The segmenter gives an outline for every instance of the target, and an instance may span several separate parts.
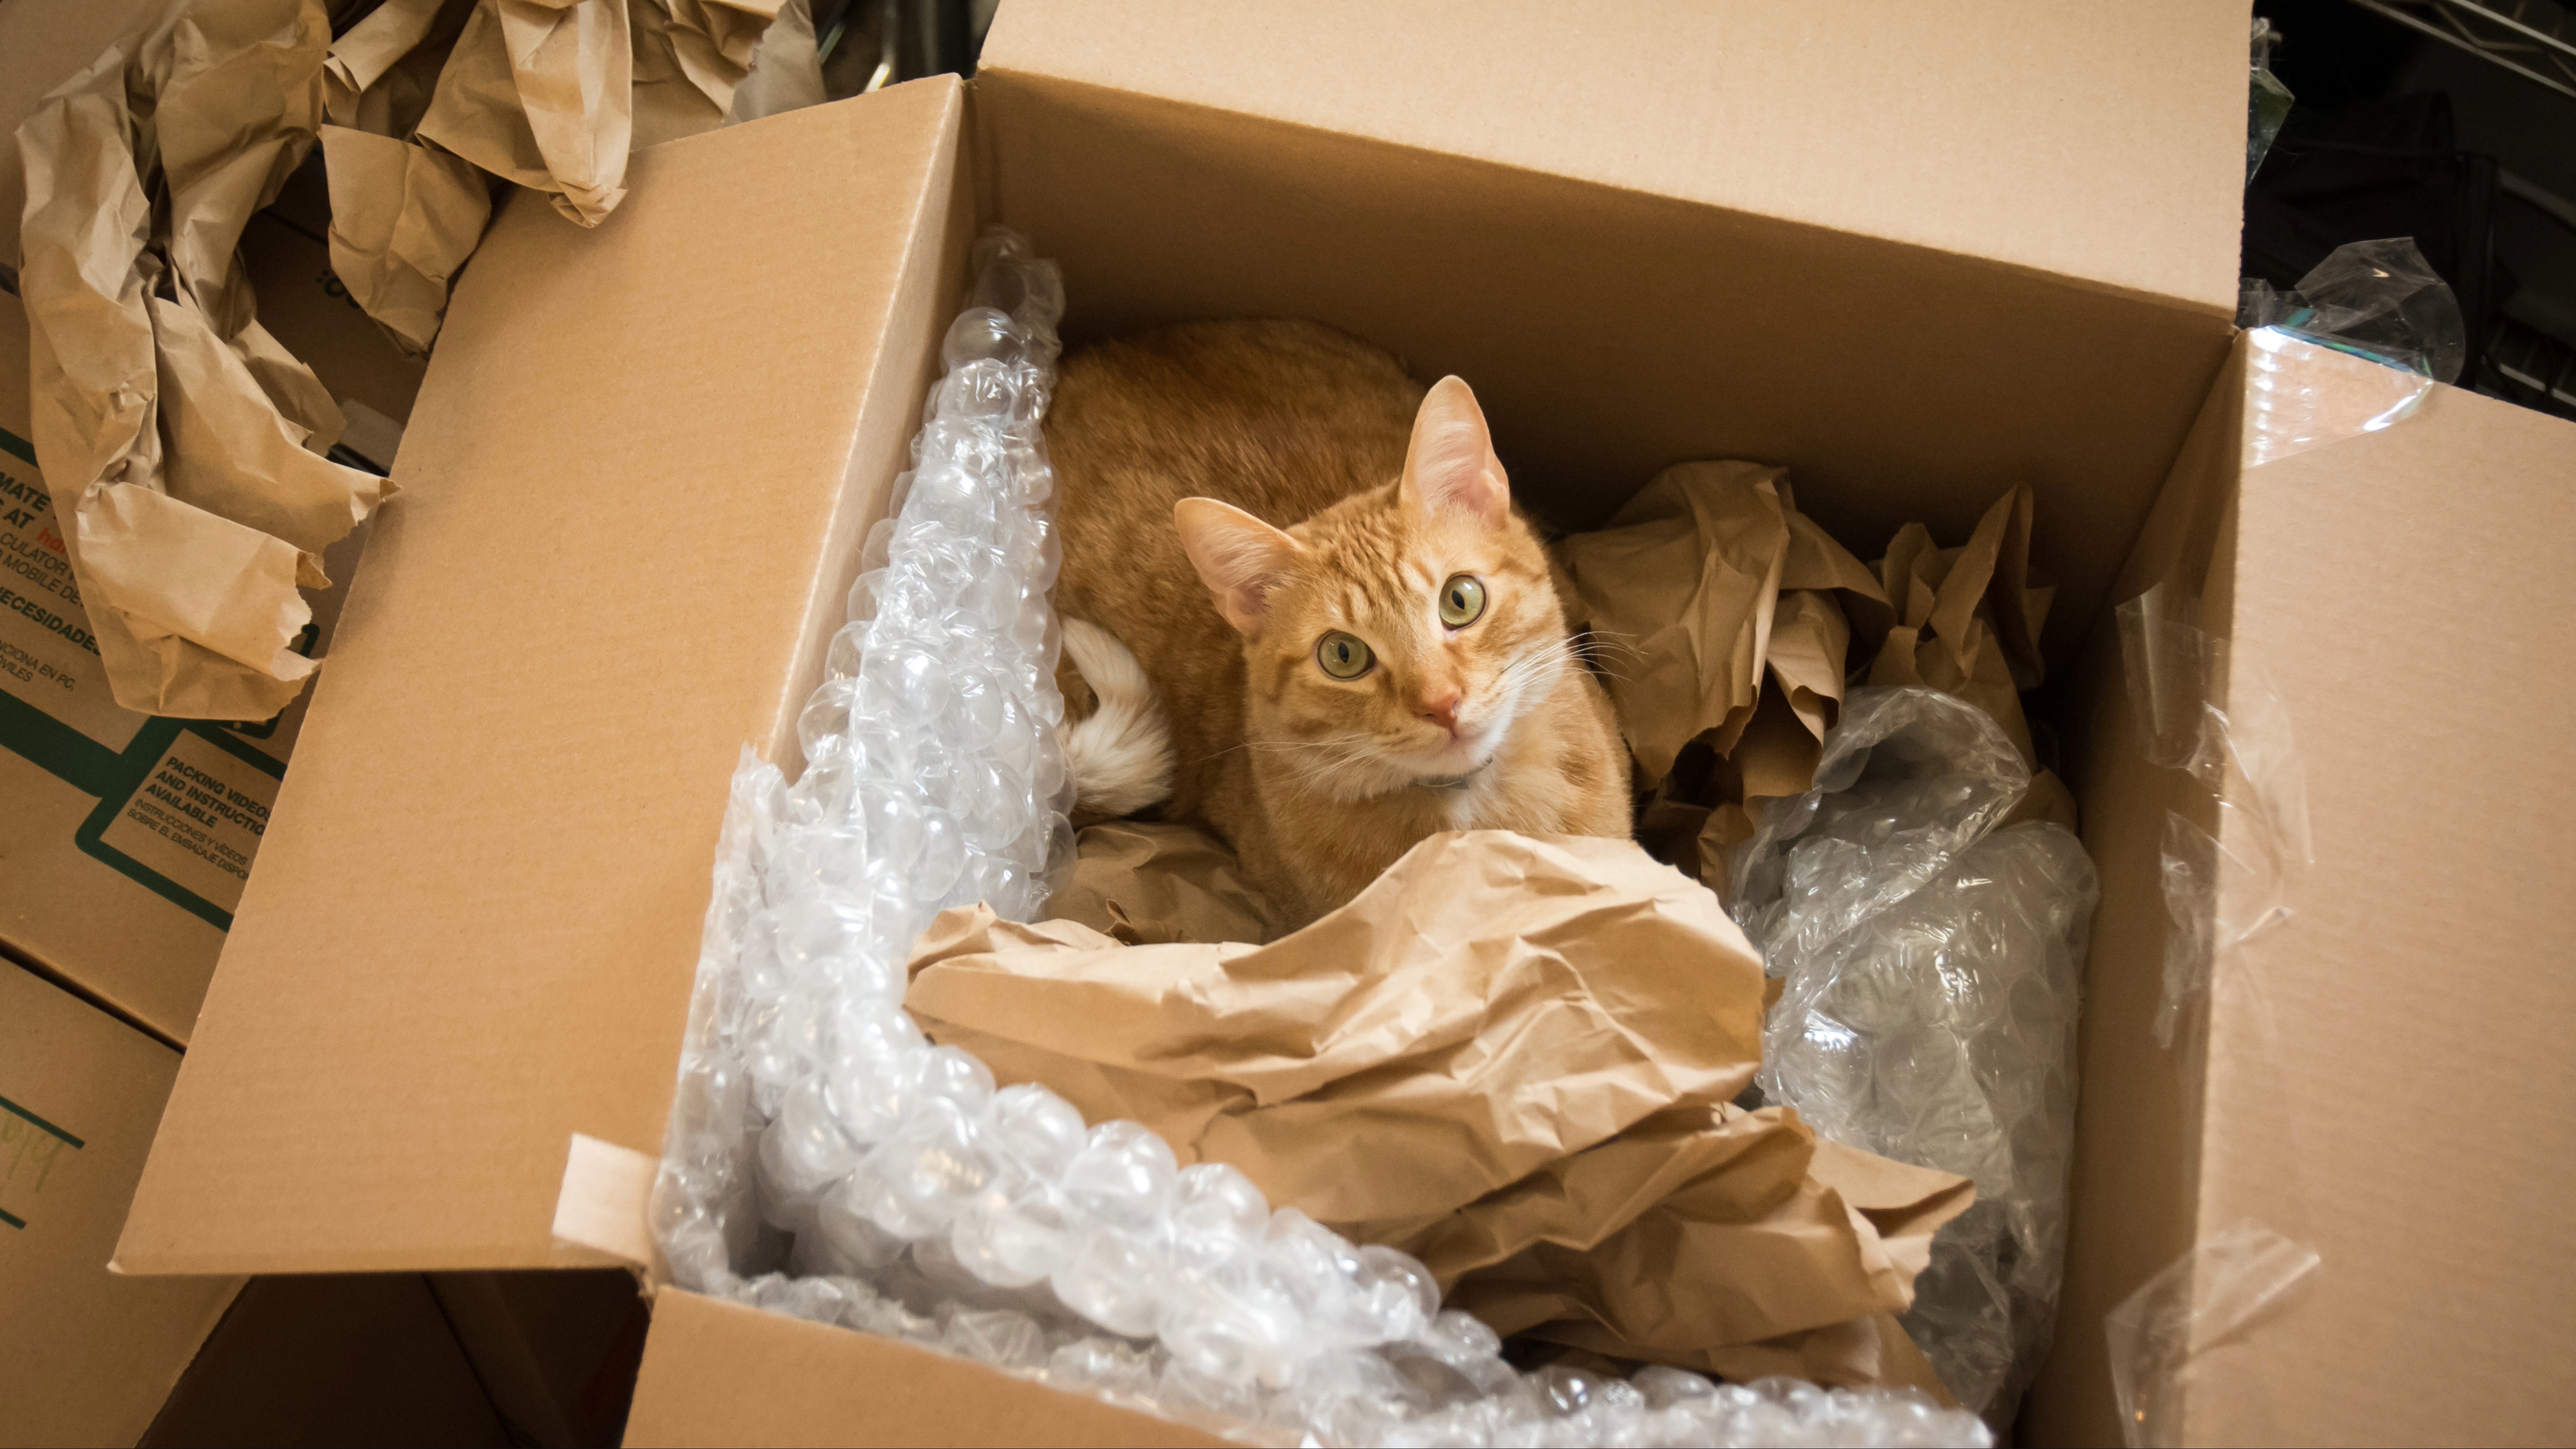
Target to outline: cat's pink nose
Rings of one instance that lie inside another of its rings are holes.
[[[1462,701],[1462,692],[1453,685],[1436,694],[1426,694],[1421,701],[1420,714],[1454,735],[1457,731],[1457,711]]]

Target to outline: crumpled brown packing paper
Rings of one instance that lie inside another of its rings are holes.
[[[1579,626],[1593,631],[1625,735],[1649,785],[1663,781],[1684,748],[1696,741],[1729,756],[1755,715],[1767,678],[1776,678],[1788,704],[1813,738],[1821,739],[1841,698],[1850,633],[1837,591],[1882,599],[1878,578],[1812,521],[1797,512],[1786,469],[1732,461],[1679,463],[1658,474],[1599,531],[1569,536],[1559,546]]]
[[[1854,632],[1874,655],[1866,681],[1873,686],[1926,685],[1970,700],[1998,720],[2028,763],[2037,763],[2030,733],[2019,699],[2020,691],[2038,685],[2043,671],[2038,641],[2055,589],[2030,584],[2028,559],[2034,499],[2025,484],[2011,490],[1990,507],[1964,546],[1941,550],[1923,524],[1909,524],[1896,535],[1876,570],[1883,589],[1875,606],[1864,603],[1853,608]]]
[[[331,202],[330,248],[334,272],[353,299],[408,355],[424,355],[435,338],[454,275],[478,243],[490,215],[490,182],[474,165],[453,153],[411,138],[430,108],[436,87],[477,0],[388,0],[333,41],[326,65],[328,123],[320,132]]]
[[[1757,702],[1772,619],[1788,549],[1789,529],[1777,486],[1786,470],[1735,462],[1700,462],[1666,468],[1627,502],[1601,531],[1570,536],[1559,545],[1563,565],[1575,584],[1579,624],[1592,630],[1610,665],[1607,685],[1632,752],[1650,784],[1662,779],[1685,744],[1706,734],[1721,755],[1733,745]]]
[[[326,61],[326,112],[329,123],[387,137],[409,136],[426,113],[440,72],[476,0],[387,0],[333,40]]]
[[[1807,789],[1822,738],[1838,712],[1852,637],[1843,598],[1883,605],[1879,578],[1797,508],[1786,469],[1741,462],[1694,462],[1667,468],[1626,504],[1603,531],[1569,537],[1560,545],[1580,624],[1592,630],[1625,735],[1651,793],[1641,809],[1637,833],[1658,856],[1716,885],[1725,878],[1724,855],[1734,842],[1749,837],[1760,798]]]
[[[410,356],[426,355],[439,329],[455,275],[479,243],[490,214],[489,185],[470,162],[431,146],[341,126],[325,126],[321,132],[332,211],[329,241],[333,269],[354,301]]]
[[[634,145],[638,148],[823,100],[810,5],[801,0],[632,0],[635,60]]]
[[[1944,550],[1919,522],[1900,530],[1877,566],[1866,566],[1798,510],[1786,470],[1742,462],[1695,462],[1669,467],[1620,510],[1604,531],[1570,536],[1560,546],[1578,625],[1593,630],[1628,742],[1650,792],[1640,808],[1636,833],[1655,855],[1725,891],[1727,853],[1751,835],[1761,800],[1805,791],[1856,651],[1867,684],[1929,686],[1967,698],[1995,717],[2029,762],[2037,760],[2018,694],[2041,681],[2040,633],[2055,590],[2032,584],[2028,562],[2034,501],[2027,486],[2008,491],[1987,511],[1967,544]],[[2070,819],[2073,802],[2053,776],[2041,771],[2026,810],[2035,818]]]
[[[455,274],[474,250],[489,218],[491,177],[544,191],[565,214],[586,227],[603,222],[621,198],[632,151],[739,121],[823,100],[809,0],[387,0],[331,46],[328,126],[321,133],[332,193],[332,264],[354,299],[409,353],[424,354],[434,340]]]
[[[1485,1267],[1492,1246],[1475,1242],[1477,1210],[1462,1213],[1416,1249],[1448,1282],[1462,1246],[1482,1247],[1448,1301],[1507,1333],[1522,1333],[1619,1357],[1648,1359],[1740,1381],[1780,1372],[1833,1384],[1899,1383],[1943,1391],[1892,1317],[1912,1304],[1912,1282],[1929,1262],[1932,1234],[1968,1206],[1973,1188],[1946,1174],[1900,1164],[1817,1138],[1786,1109],[1719,1108],[1677,1108],[1508,1191],[1528,1201],[1514,1217],[1543,1225],[1534,1241]]]
[[[782,0],[775,19],[752,52],[749,72],[734,87],[724,120],[729,125],[823,103],[827,98],[820,52],[810,0]]]
[[[345,420],[317,379],[259,326],[236,253],[243,227],[321,137],[333,210],[329,241],[334,269],[359,305],[415,356],[432,345],[454,275],[478,243],[491,209],[487,172],[545,191],[574,219],[596,225],[620,197],[632,139],[636,35],[629,4],[652,16],[645,46],[696,98],[672,135],[822,99],[807,0],[386,0],[333,42],[323,5],[306,0],[172,0],[36,109],[18,133],[29,179],[20,286],[31,320],[37,444],[65,497],[70,550],[116,699],[131,710],[205,718],[266,719],[291,700],[315,665],[294,649],[311,617],[296,588],[321,586],[320,550],[366,516],[392,485],[326,460]]]
[[[583,226],[597,226],[622,198],[631,144],[634,60],[627,0],[478,0],[453,47],[417,136],[493,175],[548,194],[559,211]]]
[[[1267,942],[1278,933],[1280,921],[1275,907],[1242,875],[1236,857],[1212,836],[1186,825],[1119,819],[1087,827],[1078,832],[1076,862],[1069,881],[1052,895],[1047,914],[1086,925],[1125,945],[1186,942]]]
[[[1359,1238],[1417,1252],[1454,1298],[1508,1331],[1589,1332],[1622,1356],[1700,1363],[1738,1348],[1804,1355],[1806,1335],[1854,1336],[1847,1323],[1904,1310],[1934,1228],[1968,1204],[1965,1181],[1824,1145],[1790,1112],[1732,1107],[1757,1066],[1764,984],[1758,960],[1711,894],[1622,841],[1477,832],[1428,839],[1348,905],[1272,944],[1127,944],[1072,920],[1013,925],[981,909],[945,913],[918,944],[907,1006],[932,1038],[970,1050],[1006,1081],[1042,1081],[1098,1119],[1130,1117],[1156,1129],[1185,1161],[1228,1161],[1271,1194]],[[1184,878],[1218,898],[1223,854],[1200,860],[1162,826],[1093,851],[1094,877],[1077,908],[1143,898],[1110,858],[1193,860]],[[1867,1382],[1900,1357],[1817,1352],[1831,1382]]]
[[[29,181],[19,288],[30,319],[33,427],[100,654],[118,703],[140,713],[233,720],[269,719],[292,699],[315,664],[295,650],[311,615],[297,588],[325,584],[318,556],[393,491],[381,478],[327,461],[345,420],[325,389],[261,327],[236,253],[242,229],[310,149],[323,106],[328,22],[319,0],[240,0],[222,5],[168,5],[32,110],[17,134]]]

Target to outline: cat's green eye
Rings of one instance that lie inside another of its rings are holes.
[[[1483,612],[1486,600],[1484,586],[1473,576],[1462,574],[1451,577],[1442,587],[1439,598],[1439,613],[1443,623],[1452,628],[1462,627],[1475,621]]]
[[[1331,677],[1342,680],[1356,679],[1367,672],[1373,661],[1373,655],[1368,645],[1354,636],[1337,631],[1326,634],[1318,643],[1316,655],[1320,667]]]

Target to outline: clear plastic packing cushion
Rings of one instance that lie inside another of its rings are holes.
[[[796,781],[745,752],[726,814],[653,1223],[674,1282],[693,1291],[904,1341],[1251,1441],[1371,1444],[1989,1444],[1983,1424],[1910,1391],[1832,1391],[1781,1379],[1731,1386],[1663,1367],[1616,1379],[1562,1365],[1517,1373],[1488,1326],[1441,1304],[1421,1264],[1386,1247],[1356,1247],[1220,1164],[1179,1167],[1168,1145],[1134,1122],[1093,1123],[1042,1086],[1001,1087],[971,1054],[928,1044],[902,1007],[909,946],[940,909],[981,901],[1014,920],[1035,918],[1074,859],[1057,729],[1054,486],[1041,427],[1053,380],[1061,281],[1014,235],[996,228],[978,243],[974,297],[952,327],[894,515],[869,535],[849,616],[798,727],[805,763]]]
[[[2161,584],[2116,608],[2128,693],[2149,762],[2185,772],[2206,792],[2210,826],[2179,811],[2167,812],[2161,850],[2162,887],[2169,917],[2162,992],[2153,1028],[2160,1045],[2171,1048],[2184,1021],[2211,989],[2221,960],[2233,949],[2292,918],[2291,886],[2298,871],[2313,862],[2305,773],[2287,711],[2265,670],[2199,625],[2196,603],[2171,584]]]
[[[1855,689],[1827,740],[1811,792],[1774,802],[1731,864],[1736,917],[1784,984],[1767,1022],[1759,1086],[1768,1101],[1790,1104],[1825,1137],[1891,1158],[1973,1177],[1977,1203],[1940,1232],[1904,1323],[1963,1405],[2006,1417],[2050,1343],[2061,1273],[2075,1110],[2075,1036],[2083,955],[2099,886],[2092,863],[2073,833],[2051,823],[2001,824],[2031,782],[2018,752],[1987,713],[1933,689]]]
[[[2284,294],[2258,278],[2243,281],[2238,322],[2252,332],[2242,465],[2249,468],[2402,421],[2418,407],[2435,382],[2456,381],[2466,358],[2465,320],[2454,293],[2424,259],[2411,238],[2393,238],[2341,245]],[[2374,368],[2340,366],[2337,354],[2379,365]]]
[[[2105,1316],[2108,1357],[2124,1439],[2131,1449],[2158,1449],[2183,1442],[2182,1402],[2191,1369],[2209,1353],[2243,1336],[2308,1283],[2322,1261],[2314,1248],[2288,1239],[2258,1223],[2243,1220],[2204,1237],[2180,1259],[2154,1275]]]

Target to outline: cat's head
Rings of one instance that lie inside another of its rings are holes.
[[[1251,749],[1274,752],[1306,785],[1346,801],[1471,775],[1488,765],[1523,714],[1554,691],[1571,663],[1564,618],[1543,545],[1515,510],[1481,410],[1465,382],[1449,376],[1430,389],[1419,408],[1402,474],[1283,531],[1215,499],[1185,498],[1174,511],[1183,545],[1222,614],[1242,636],[1248,668],[1247,735]]]

